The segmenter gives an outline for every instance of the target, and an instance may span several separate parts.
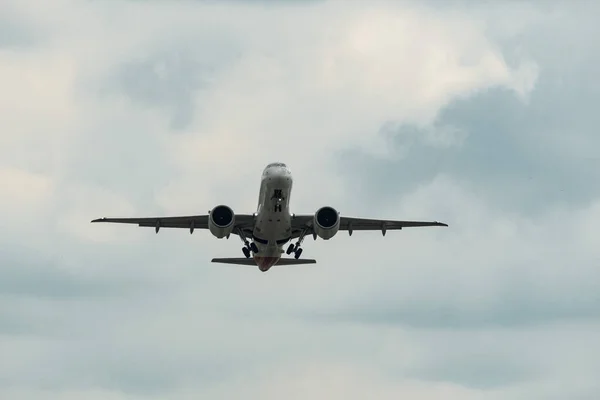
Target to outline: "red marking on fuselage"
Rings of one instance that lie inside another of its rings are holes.
[[[261,271],[267,271],[279,261],[280,257],[272,257],[254,256],[254,260]]]

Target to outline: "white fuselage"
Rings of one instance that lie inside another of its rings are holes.
[[[291,216],[289,204],[293,181],[291,172],[284,163],[275,163],[267,165],[262,174],[253,238],[254,242],[260,251],[253,256],[258,267],[264,272],[277,263],[284,252],[283,246],[291,240]]]

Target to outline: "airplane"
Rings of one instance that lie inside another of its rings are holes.
[[[312,235],[315,241],[318,237],[324,240],[332,239],[339,231],[347,231],[350,237],[354,231],[381,231],[384,237],[388,230],[400,230],[406,227],[448,226],[447,224],[435,221],[431,222],[370,219],[340,216],[339,212],[331,206],[320,207],[314,214],[297,215],[290,212],[290,199],[293,183],[292,173],[286,164],[281,162],[267,164],[262,173],[257,210],[252,214],[235,214],[231,207],[223,204],[218,205],[204,215],[133,218],[102,218],[91,220],[92,224],[98,222],[136,224],[141,227],[154,227],[157,234],[161,228],[187,228],[192,235],[195,229],[208,229],[212,235],[219,239],[229,238],[231,234],[238,235],[243,243],[242,251],[245,258],[213,258],[210,262],[241,265],[257,266],[264,273],[274,266],[309,264],[317,263],[315,259],[301,259],[303,239],[308,235]],[[294,252],[294,258],[282,258],[283,247],[290,242],[285,252],[288,256]],[[296,238],[296,243],[290,243]]]

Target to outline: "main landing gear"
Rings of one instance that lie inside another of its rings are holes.
[[[286,252],[289,256],[292,252],[296,253],[294,255],[295,259],[297,259],[301,256],[303,249],[300,247],[302,243],[307,232],[306,228],[301,234],[298,240],[295,244],[293,243],[290,244]]]
[[[248,247],[244,247],[242,248],[243,254],[244,254],[246,258],[250,258],[250,251]]]
[[[242,249],[243,254],[246,258],[250,258],[251,256],[251,252],[255,253],[255,254],[259,252],[258,248],[254,242],[250,243],[246,238],[243,233],[240,228],[240,230],[238,230],[238,234],[240,238],[244,244],[244,246]]]

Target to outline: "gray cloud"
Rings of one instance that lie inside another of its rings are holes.
[[[23,247],[17,248],[0,249],[0,255],[3,261],[2,274],[3,279],[0,283],[0,294],[15,296],[63,298],[78,297],[115,296],[122,290],[117,282],[103,282],[83,277],[79,277],[60,268],[63,263],[61,255],[57,254],[44,256],[40,254],[32,257],[32,250]]]
[[[11,49],[28,47],[34,45],[39,39],[31,26],[16,13],[8,7],[4,7],[0,9],[0,49]]]
[[[134,101],[142,106],[155,107],[159,109],[163,108],[170,115],[170,128],[175,131],[187,128],[192,121],[195,110],[194,103],[194,98],[197,92],[211,83],[220,68],[225,68],[229,59],[234,56],[235,51],[229,50],[223,41],[219,40],[219,46],[215,46],[215,42],[203,40],[185,44],[180,42],[170,43],[164,51],[152,54],[147,58],[140,60],[131,60],[119,67],[112,78],[114,90],[124,93]]]

